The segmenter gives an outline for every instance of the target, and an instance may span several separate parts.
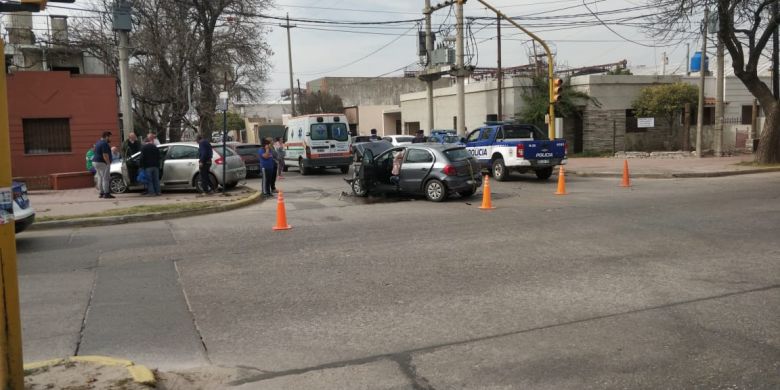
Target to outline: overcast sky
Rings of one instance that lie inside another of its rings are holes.
[[[368,77],[401,75],[403,66],[413,66],[419,62],[416,52],[417,33],[424,25],[413,21],[382,25],[351,25],[346,23],[398,21],[423,18],[424,0],[276,0],[276,7],[266,13],[271,15],[306,20],[291,22],[298,27],[291,30],[295,78],[304,86],[307,81],[326,76],[363,76]],[[509,16],[522,18],[518,22],[547,41],[555,52],[557,65],[580,66],[605,64],[627,59],[631,68],[647,66],[642,73],[660,72],[662,55],[665,51],[669,59],[666,73],[685,72],[686,42],[690,43],[692,53],[700,46],[699,33],[690,32],[686,39],[667,47],[645,35],[637,26],[649,24],[647,16],[655,12],[642,0],[587,0],[587,6],[580,0],[488,0]],[[268,40],[275,54],[271,60],[273,65],[266,88],[266,101],[277,101],[282,90],[289,87],[286,31],[277,20],[261,19],[261,23],[271,27]],[[494,67],[496,63],[496,28],[494,20],[477,20],[472,23],[469,44],[471,64],[480,67]],[[528,43],[529,37],[513,27],[506,25],[502,27],[503,67],[528,64],[533,47]],[[433,27],[439,43],[447,35],[454,36],[455,8],[446,7],[433,14]],[[495,15],[475,0],[468,0],[464,8],[466,17],[487,17],[493,19]],[[49,14],[73,13],[62,10],[63,5],[50,4]],[[88,7],[94,0],[77,0],[73,7]],[[434,5],[443,0],[431,0]]]
[[[612,24],[610,20],[626,24],[647,24],[646,15],[653,13],[642,0],[589,0],[587,9],[581,0],[490,0],[489,2],[510,16],[525,17],[519,23],[549,42],[557,56],[557,63],[576,67],[611,63],[626,59],[630,66],[645,65],[652,68],[659,67],[663,51],[669,58],[667,74],[675,70],[685,72],[686,44],[682,43],[667,47],[646,47],[657,45],[636,27]],[[306,81],[325,76],[377,76],[416,62],[416,36],[418,28],[412,22],[385,26],[348,27],[341,25],[328,25],[316,26],[310,23],[296,23],[300,28],[292,29],[293,65],[295,76],[304,86]],[[423,0],[390,1],[352,0],[278,0],[276,9],[272,14],[283,16],[287,13],[293,18],[335,21],[380,21],[414,19],[422,17]],[[281,90],[289,87],[286,32],[285,28],[275,27],[268,38],[275,52],[272,62],[274,66],[267,87],[269,100],[278,96]],[[471,64],[482,67],[494,67],[496,63],[496,24],[484,25],[489,21],[478,21],[471,27],[477,48]],[[506,26],[502,28],[503,67],[527,64],[531,46],[525,42],[529,38],[514,27]],[[433,19],[433,30],[453,28],[454,12],[446,8],[435,12]],[[475,0],[469,0],[464,7],[466,17],[494,17],[495,15]],[[692,52],[700,44],[697,35],[692,33],[689,40]],[[603,26],[591,11],[612,28],[615,33]],[[357,63],[343,66],[363,57]],[[400,70],[389,75],[401,75]],[[625,38],[638,42],[628,42]]]

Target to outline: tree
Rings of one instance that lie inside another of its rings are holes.
[[[343,103],[341,97],[320,91],[317,92],[300,96],[300,115],[324,113],[340,113],[344,112]]]
[[[534,124],[541,127],[545,126],[545,116],[547,115],[549,106],[549,86],[547,76],[538,76],[531,79],[532,83],[530,87],[523,90],[522,98],[525,104],[523,110],[519,113],[515,115],[515,119],[527,123]],[[565,118],[582,115],[579,107],[591,102],[600,107],[598,100],[581,91],[575,90],[570,83],[570,79],[566,79],[564,82],[560,100],[555,105],[555,115]]]
[[[227,131],[236,130],[241,130],[245,129],[245,122],[243,118],[237,113],[228,111],[227,116]],[[217,132],[221,132],[223,129],[223,116],[220,112],[219,114],[214,116],[214,122],[213,127]]]
[[[758,76],[759,62],[772,34],[778,27],[780,16],[771,12],[773,0],[683,0],[675,2],[664,0],[650,0],[659,10],[653,17],[655,23],[648,23],[647,31],[651,35],[668,40],[672,40],[681,35],[697,30],[700,25],[704,8],[714,3],[718,22],[718,38],[722,40],[732,60],[732,66],[735,74],[758,101],[765,113],[766,121],[761,132],[759,146],[755,160],[760,163],[780,163],[780,106],[769,88]]]
[[[178,141],[182,125],[199,128],[208,137],[214,128],[214,115],[218,91],[226,87],[235,99],[255,99],[262,95],[262,82],[266,80],[271,51],[265,39],[268,29],[255,22],[255,16],[270,5],[269,0],[135,0],[133,4],[134,30],[131,34],[131,71],[133,75],[133,99],[137,128],[143,131],[153,130],[162,136],[167,131],[170,141]],[[115,36],[111,28],[111,12],[114,0],[101,0],[95,7],[100,17],[82,19],[73,31],[74,43],[103,61],[112,74],[118,75],[118,54]],[[199,123],[188,123],[186,114],[189,108],[188,90],[192,92],[200,119]],[[230,82],[227,86],[222,85],[221,76],[228,74]]]
[[[682,82],[671,84],[662,84],[650,86],[642,89],[639,95],[631,105],[638,117],[662,117],[671,130],[673,140],[677,139],[676,122],[679,114],[683,111],[686,104],[696,105],[698,98],[698,88]],[[688,136],[687,129],[684,136]]]
[[[630,69],[625,68],[616,66],[616,67],[612,69],[607,72],[607,75],[631,75],[633,74]]]

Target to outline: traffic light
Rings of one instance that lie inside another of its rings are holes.
[[[553,80],[553,103],[556,103],[560,101],[562,92],[563,90],[563,80],[559,78],[557,78]]]

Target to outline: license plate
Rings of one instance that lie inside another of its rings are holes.
[[[255,166],[249,166],[248,165],[247,170],[251,171],[255,171],[259,169],[259,167]]]
[[[550,162],[550,160],[537,160],[537,164],[549,164]]]

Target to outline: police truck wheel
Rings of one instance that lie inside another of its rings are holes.
[[[446,198],[447,194],[445,185],[439,180],[433,179],[426,183],[425,188],[425,194],[427,199],[434,202],[441,202]]]
[[[492,176],[498,181],[502,181],[506,180],[508,173],[503,158],[499,158],[493,161],[491,172],[492,170]]]
[[[547,167],[549,168],[540,169],[535,171],[536,177],[540,180],[546,180],[550,178],[553,172],[553,167]]]

